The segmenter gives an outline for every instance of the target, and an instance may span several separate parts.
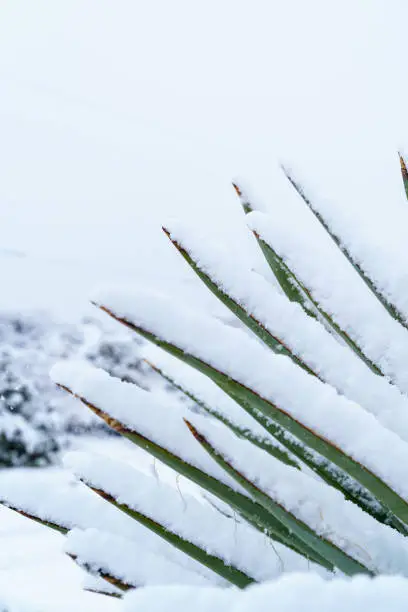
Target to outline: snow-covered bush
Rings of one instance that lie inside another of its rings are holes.
[[[323,577],[392,574],[408,575],[408,486],[406,476],[408,461],[408,331],[406,305],[392,299],[363,261],[359,261],[305,196],[289,172],[285,171],[291,183],[335,243],[329,274],[348,279],[355,303],[345,299],[349,285],[325,282],[324,274],[316,274],[316,253],[323,257],[328,243],[307,245],[313,257],[304,257],[289,232],[276,231],[273,217],[255,210],[237,186],[247,220],[273,275],[269,278],[230,260],[221,243],[210,244],[201,230],[176,221],[166,232],[174,246],[202,281],[241,322],[240,328],[146,290],[98,290],[92,300],[100,309],[153,344],[146,358],[162,376],[189,399],[182,404],[158,391],[148,391],[82,361],[66,361],[53,368],[52,380],[79,400],[110,427],[185,479],[183,486],[137,469],[134,462],[80,453],[71,455],[68,463],[83,484],[34,496],[28,491],[2,490],[3,501],[68,534],[67,552],[84,567],[103,578],[115,594],[143,585],[178,583],[244,587],[276,577],[283,572],[314,571]]]
[[[20,314],[2,313],[0,317],[0,466],[35,465],[47,463],[55,458],[57,451],[66,446],[71,436],[86,432],[108,430],[99,420],[79,409],[77,403],[55,386],[49,376],[49,370],[56,361],[79,356],[126,380],[146,385],[146,376],[142,370],[138,350],[140,341],[124,333],[103,329],[98,319],[86,319],[76,326],[56,322],[49,316],[43,313]]]

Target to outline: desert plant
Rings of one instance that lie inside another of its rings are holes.
[[[156,346],[147,354],[147,363],[187,399],[181,403],[112,376],[86,363],[72,362],[55,366],[51,377],[121,435],[196,486],[186,489],[145,474],[122,461],[79,454],[72,456],[69,462],[84,486],[57,494],[41,495],[41,504],[11,489],[1,491],[3,502],[68,534],[67,552],[79,563],[111,584],[113,595],[144,584],[177,582],[246,586],[286,571],[312,568],[326,576],[338,571],[348,575],[408,574],[408,487],[405,476],[408,457],[408,384],[402,364],[408,349],[407,321],[401,303],[396,304],[308,198],[289,169],[283,168],[288,180],[328,234],[357,279],[363,286],[364,296],[385,323],[371,343],[367,339],[372,329],[359,329],[346,318],[353,309],[335,308],[310,273],[314,262],[300,260],[289,236],[276,233],[271,216],[257,211],[238,185],[234,185],[251,229],[272,272],[270,279],[250,269],[239,269],[218,244],[209,246],[201,230],[176,221],[165,232],[186,262],[210,290],[241,321],[240,329],[188,308],[160,294],[112,289],[97,291],[92,300],[96,306]],[[344,304],[344,286],[337,287],[338,304]]]
[[[47,464],[54,458],[61,445],[58,429],[57,418],[51,398],[60,398],[66,404],[61,393],[56,393],[44,375],[48,364],[48,370],[53,357],[47,362],[43,343],[45,326],[42,318],[6,313],[2,313],[0,320],[0,467]],[[42,368],[44,376],[38,376]]]

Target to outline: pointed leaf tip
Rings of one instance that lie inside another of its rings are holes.
[[[106,572],[101,569],[96,568],[94,564],[90,564],[80,559],[79,559],[78,555],[68,552],[65,554],[74,561],[77,565],[85,570],[91,574],[91,575],[98,576],[107,582],[121,591],[125,592],[134,588],[133,586]],[[106,593],[100,592],[100,594],[106,595],[110,595],[114,597],[122,598],[122,595],[118,593]]]
[[[401,170],[402,173],[404,178],[408,178],[408,170],[405,161],[401,152],[398,152]]]
[[[232,182],[232,185],[235,191],[238,196],[238,197],[242,197],[242,192],[240,188],[237,184],[238,183]]]
[[[401,152],[398,152],[399,159],[402,178],[406,196],[408,200],[408,170],[403,156]]]
[[[244,191],[236,182],[232,181],[232,185],[234,189],[240,200],[243,209],[246,214],[247,214],[253,211],[252,203],[250,201],[247,195]]]
[[[194,437],[200,444],[205,443],[206,441],[203,435],[198,432],[196,428],[192,425],[192,423],[185,418],[183,420]]]
[[[84,397],[76,393],[68,387],[57,382],[57,387],[69,393],[75,398],[79,400],[86,406],[95,414],[100,418],[111,428],[122,435],[132,434],[133,432],[122,424],[122,423],[105,412],[90,402]]]

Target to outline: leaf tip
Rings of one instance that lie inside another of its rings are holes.
[[[198,431],[189,420],[185,418],[183,419],[188,428],[196,440],[201,443],[205,443],[206,441],[203,435],[198,432]]]
[[[403,156],[401,152],[399,150],[398,153],[400,164],[401,172],[404,179],[408,179],[408,170]]]
[[[235,191],[239,198],[243,197],[242,196],[242,191],[236,182],[232,181],[232,185]]]

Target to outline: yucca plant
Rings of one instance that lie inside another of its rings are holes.
[[[160,294],[112,289],[95,292],[93,304],[152,343],[145,360],[185,401],[175,401],[175,395],[147,391],[87,364],[75,362],[56,365],[51,377],[121,435],[170,469],[159,477],[137,470],[137,458],[121,460],[75,453],[68,461],[83,485],[38,493],[36,500],[11,486],[1,491],[2,502],[68,535],[67,551],[79,564],[106,581],[92,587],[117,596],[138,585],[178,582],[244,587],[288,571],[313,569],[327,578],[336,573],[348,575],[408,574],[408,486],[406,476],[408,461],[408,380],[401,364],[408,349],[408,324],[403,310],[380,285],[304,193],[291,171],[283,167],[287,179],[338,248],[357,280],[364,285],[365,296],[384,322],[375,339],[368,341],[370,329],[355,324],[350,303],[342,310],[327,298],[320,279],[312,279],[313,260],[305,261],[298,257],[290,235],[276,232],[271,216],[257,211],[238,185],[234,185],[251,229],[271,271],[270,277],[236,266],[219,245],[210,245],[200,230],[178,222],[163,230],[184,259],[210,291],[239,319],[240,326],[230,325],[202,312],[192,311]],[[183,478],[183,488],[169,478],[173,471]],[[401,156],[402,176],[406,187],[407,173]],[[344,286],[335,287],[340,305]]]

